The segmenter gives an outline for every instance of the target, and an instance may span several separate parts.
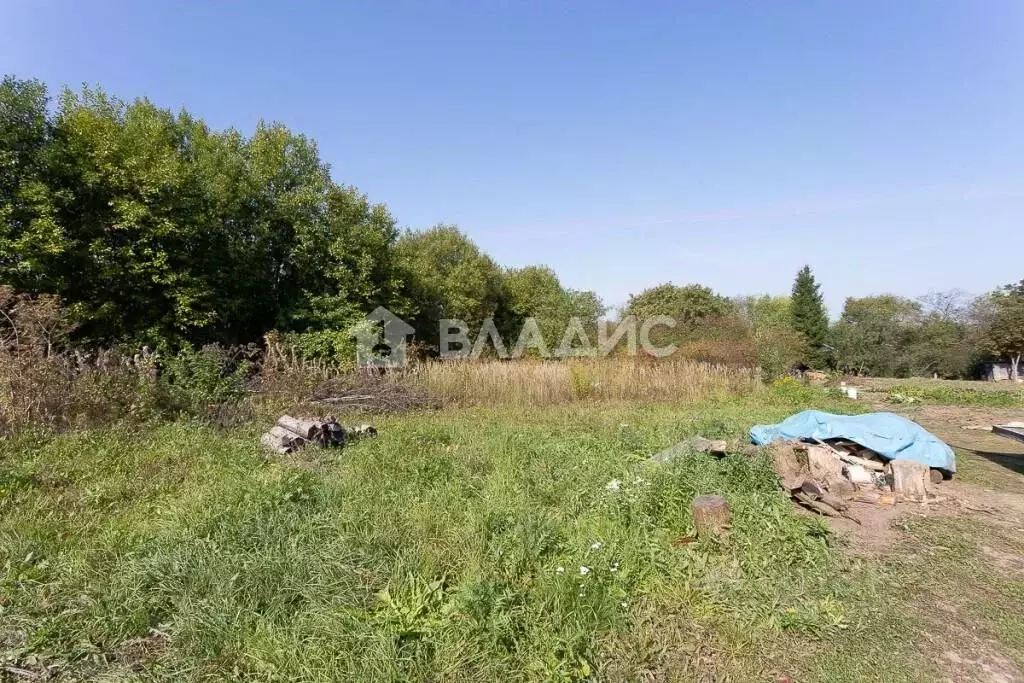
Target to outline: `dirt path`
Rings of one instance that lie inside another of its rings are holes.
[[[1010,421],[1024,421],[1024,410],[947,406],[894,407],[889,404],[876,404],[878,409],[898,412],[922,425],[957,449],[958,475],[934,488],[939,500],[926,504],[852,505],[851,512],[861,524],[842,519],[829,520],[835,530],[848,541],[850,552],[923,574],[930,586],[924,586],[909,608],[910,615],[924,627],[920,650],[949,681],[1024,683],[1024,648],[1014,627],[1006,628],[1005,623],[1024,622],[1023,606],[1014,598],[1024,592],[1024,445],[969,426],[983,426]],[[953,546],[963,551],[961,556],[949,558]],[[913,558],[927,556],[926,563]]]

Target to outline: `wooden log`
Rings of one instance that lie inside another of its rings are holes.
[[[835,448],[829,444],[817,439],[813,439],[816,443],[823,447],[843,461],[852,464],[857,464],[874,471],[883,471],[885,467],[884,463],[860,457]]]
[[[844,511],[848,507],[845,501],[837,496],[833,495],[812,480],[805,480],[802,484],[801,488],[804,493],[820,500],[831,507],[839,511]]]
[[[266,433],[278,439],[290,443],[288,444],[300,445],[304,440],[302,437],[287,429],[278,425],[275,425]]]
[[[842,464],[834,450],[820,446],[810,446],[807,450],[807,456],[811,478],[823,482],[843,478]]]
[[[305,440],[286,429],[277,425],[261,436],[261,444],[280,454],[288,454],[304,444]]]
[[[695,498],[692,503],[691,508],[695,527],[698,537],[722,536],[728,530],[731,520],[731,511],[725,498],[719,495],[703,495]]]
[[[822,501],[816,500],[802,491],[798,491],[793,494],[794,498],[810,509],[825,516],[834,517],[844,517],[840,512]]]
[[[276,438],[268,432],[263,434],[261,438],[261,445],[279,454],[287,454],[293,451],[287,444]]]
[[[923,463],[904,459],[897,459],[889,462],[886,467],[886,475],[894,493],[898,499],[921,501],[926,500],[929,477],[929,467]]]
[[[320,422],[313,420],[306,420],[294,418],[285,414],[277,421],[277,425],[307,440],[313,440],[318,435],[321,426]]]
[[[874,471],[884,471],[885,467],[885,464],[881,462],[860,457],[845,453],[840,453],[839,455],[840,459],[849,464],[855,464]]]

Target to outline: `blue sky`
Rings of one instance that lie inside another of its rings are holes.
[[[910,296],[957,287],[976,294],[1024,277],[1024,7],[1018,0],[858,2],[427,2],[84,2],[0,0],[0,72],[41,79],[53,88],[88,82],[125,98],[145,95],[162,106],[187,108],[213,125],[251,131],[259,119],[278,120],[316,139],[337,181],[358,186],[374,200],[385,202],[406,228],[454,222],[503,265],[548,264],[571,286],[595,290],[611,305],[659,281],[700,282],[726,294],[785,293],[802,263],[812,264],[834,317],[845,297],[887,292]]]

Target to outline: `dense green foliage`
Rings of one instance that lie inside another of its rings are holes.
[[[6,77],[0,84],[0,281],[19,292],[59,295],[74,324],[73,339],[87,345],[245,343],[257,341],[270,330],[280,330],[300,349],[317,356],[351,352],[347,328],[379,304],[415,321],[422,340],[434,343],[440,317],[459,318],[477,327],[487,316],[507,320],[549,313],[550,303],[504,292],[519,286],[458,230],[450,225],[403,235],[390,212],[352,188],[335,183],[314,142],[280,124],[261,123],[250,137],[235,130],[215,131],[187,112],[174,113],[141,99],[125,103],[99,90],[64,91],[52,110],[43,84]],[[592,320],[602,308],[592,294],[566,291],[556,281],[551,295],[560,300],[557,316],[576,307]]]
[[[983,324],[971,319],[970,311],[960,303],[961,296],[955,293],[935,294],[915,301],[891,295],[847,299],[842,315],[829,332],[829,342],[833,349],[833,360],[837,368],[851,374],[885,376],[939,376],[952,378],[967,377],[983,353],[977,338],[983,330]]]
[[[625,313],[641,319],[662,315],[672,317],[682,328],[690,328],[710,319],[726,316],[733,313],[733,304],[726,298],[718,295],[708,288],[697,284],[678,286],[669,283],[665,283],[646,290],[631,297],[625,309]]]
[[[726,298],[717,294],[707,287],[697,284],[678,286],[669,282],[658,285],[631,296],[623,312],[626,316],[633,316],[641,322],[660,316],[670,318],[675,324],[653,327],[650,334],[650,340],[655,346],[662,347],[672,344],[678,345],[710,334],[717,337],[716,332],[722,329],[723,319],[730,318],[735,314],[733,304]],[[735,338],[737,330],[720,336]],[[754,359],[744,358],[742,362],[750,362]],[[707,361],[716,359],[702,358]]]
[[[250,136],[232,129],[216,131],[189,113],[161,109],[144,98],[125,103],[95,88],[64,92],[53,102],[40,82],[6,77],[0,84],[0,283],[21,294],[54,296],[63,309],[61,330],[47,344],[138,349],[143,344],[166,351],[215,343],[226,345],[261,342],[268,332],[302,357],[350,366],[355,355],[351,327],[380,304],[414,324],[417,339],[430,352],[438,344],[438,322],[445,318],[463,320],[474,337],[484,321],[492,317],[507,349],[513,349],[527,319],[533,318],[549,352],[561,344],[574,317],[593,343],[604,306],[594,293],[566,288],[548,267],[502,268],[454,225],[404,233],[386,207],[333,180],[313,141],[277,123],[260,123]],[[1008,286],[968,307],[952,305],[953,299],[917,302],[887,295],[848,300],[839,321],[830,329],[820,290],[808,266],[797,274],[791,297],[743,297],[730,300],[704,286],[661,284],[631,297],[622,313],[642,320],[670,316],[676,327],[655,326],[650,340],[657,346],[675,345],[690,358],[736,365],[758,365],[773,377],[800,363],[859,374],[969,376],[981,359],[1019,359],[1024,347],[1024,285]]]
[[[505,307],[509,318],[503,322],[506,328],[512,330],[521,329],[527,316],[537,318],[539,330],[548,350],[553,350],[565,341],[567,349],[573,345],[573,339],[564,339],[572,317],[579,319],[589,339],[593,339],[598,318],[604,313],[604,306],[592,292],[563,289],[555,272],[548,267],[529,266],[523,268],[507,270],[503,277]]]
[[[823,367],[826,356],[824,346],[828,330],[829,323],[821,292],[809,266],[804,266],[797,274],[792,291],[790,310],[793,329],[803,335],[807,343],[807,364],[816,367]]]
[[[1017,379],[1021,360],[1024,355],[1024,279],[1020,283],[1008,285],[996,291],[989,297],[987,309],[984,314],[987,322],[984,334],[984,341],[989,351],[998,357],[1010,361],[1011,378]]]

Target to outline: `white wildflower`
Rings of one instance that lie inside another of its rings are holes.
[[[558,566],[555,572],[559,574],[564,573],[564,567],[562,566]]]
[[[597,550],[601,548],[603,544],[599,541],[597,541],[590,545],[590,550]]]
[[[611,492],[617,492],[620,490],[621,482],[615,478],[606,484],[605,489]]]
[[[579,571],[580,575],[586,575],[590,573],[590,568],[585,566],[580,566]]]

